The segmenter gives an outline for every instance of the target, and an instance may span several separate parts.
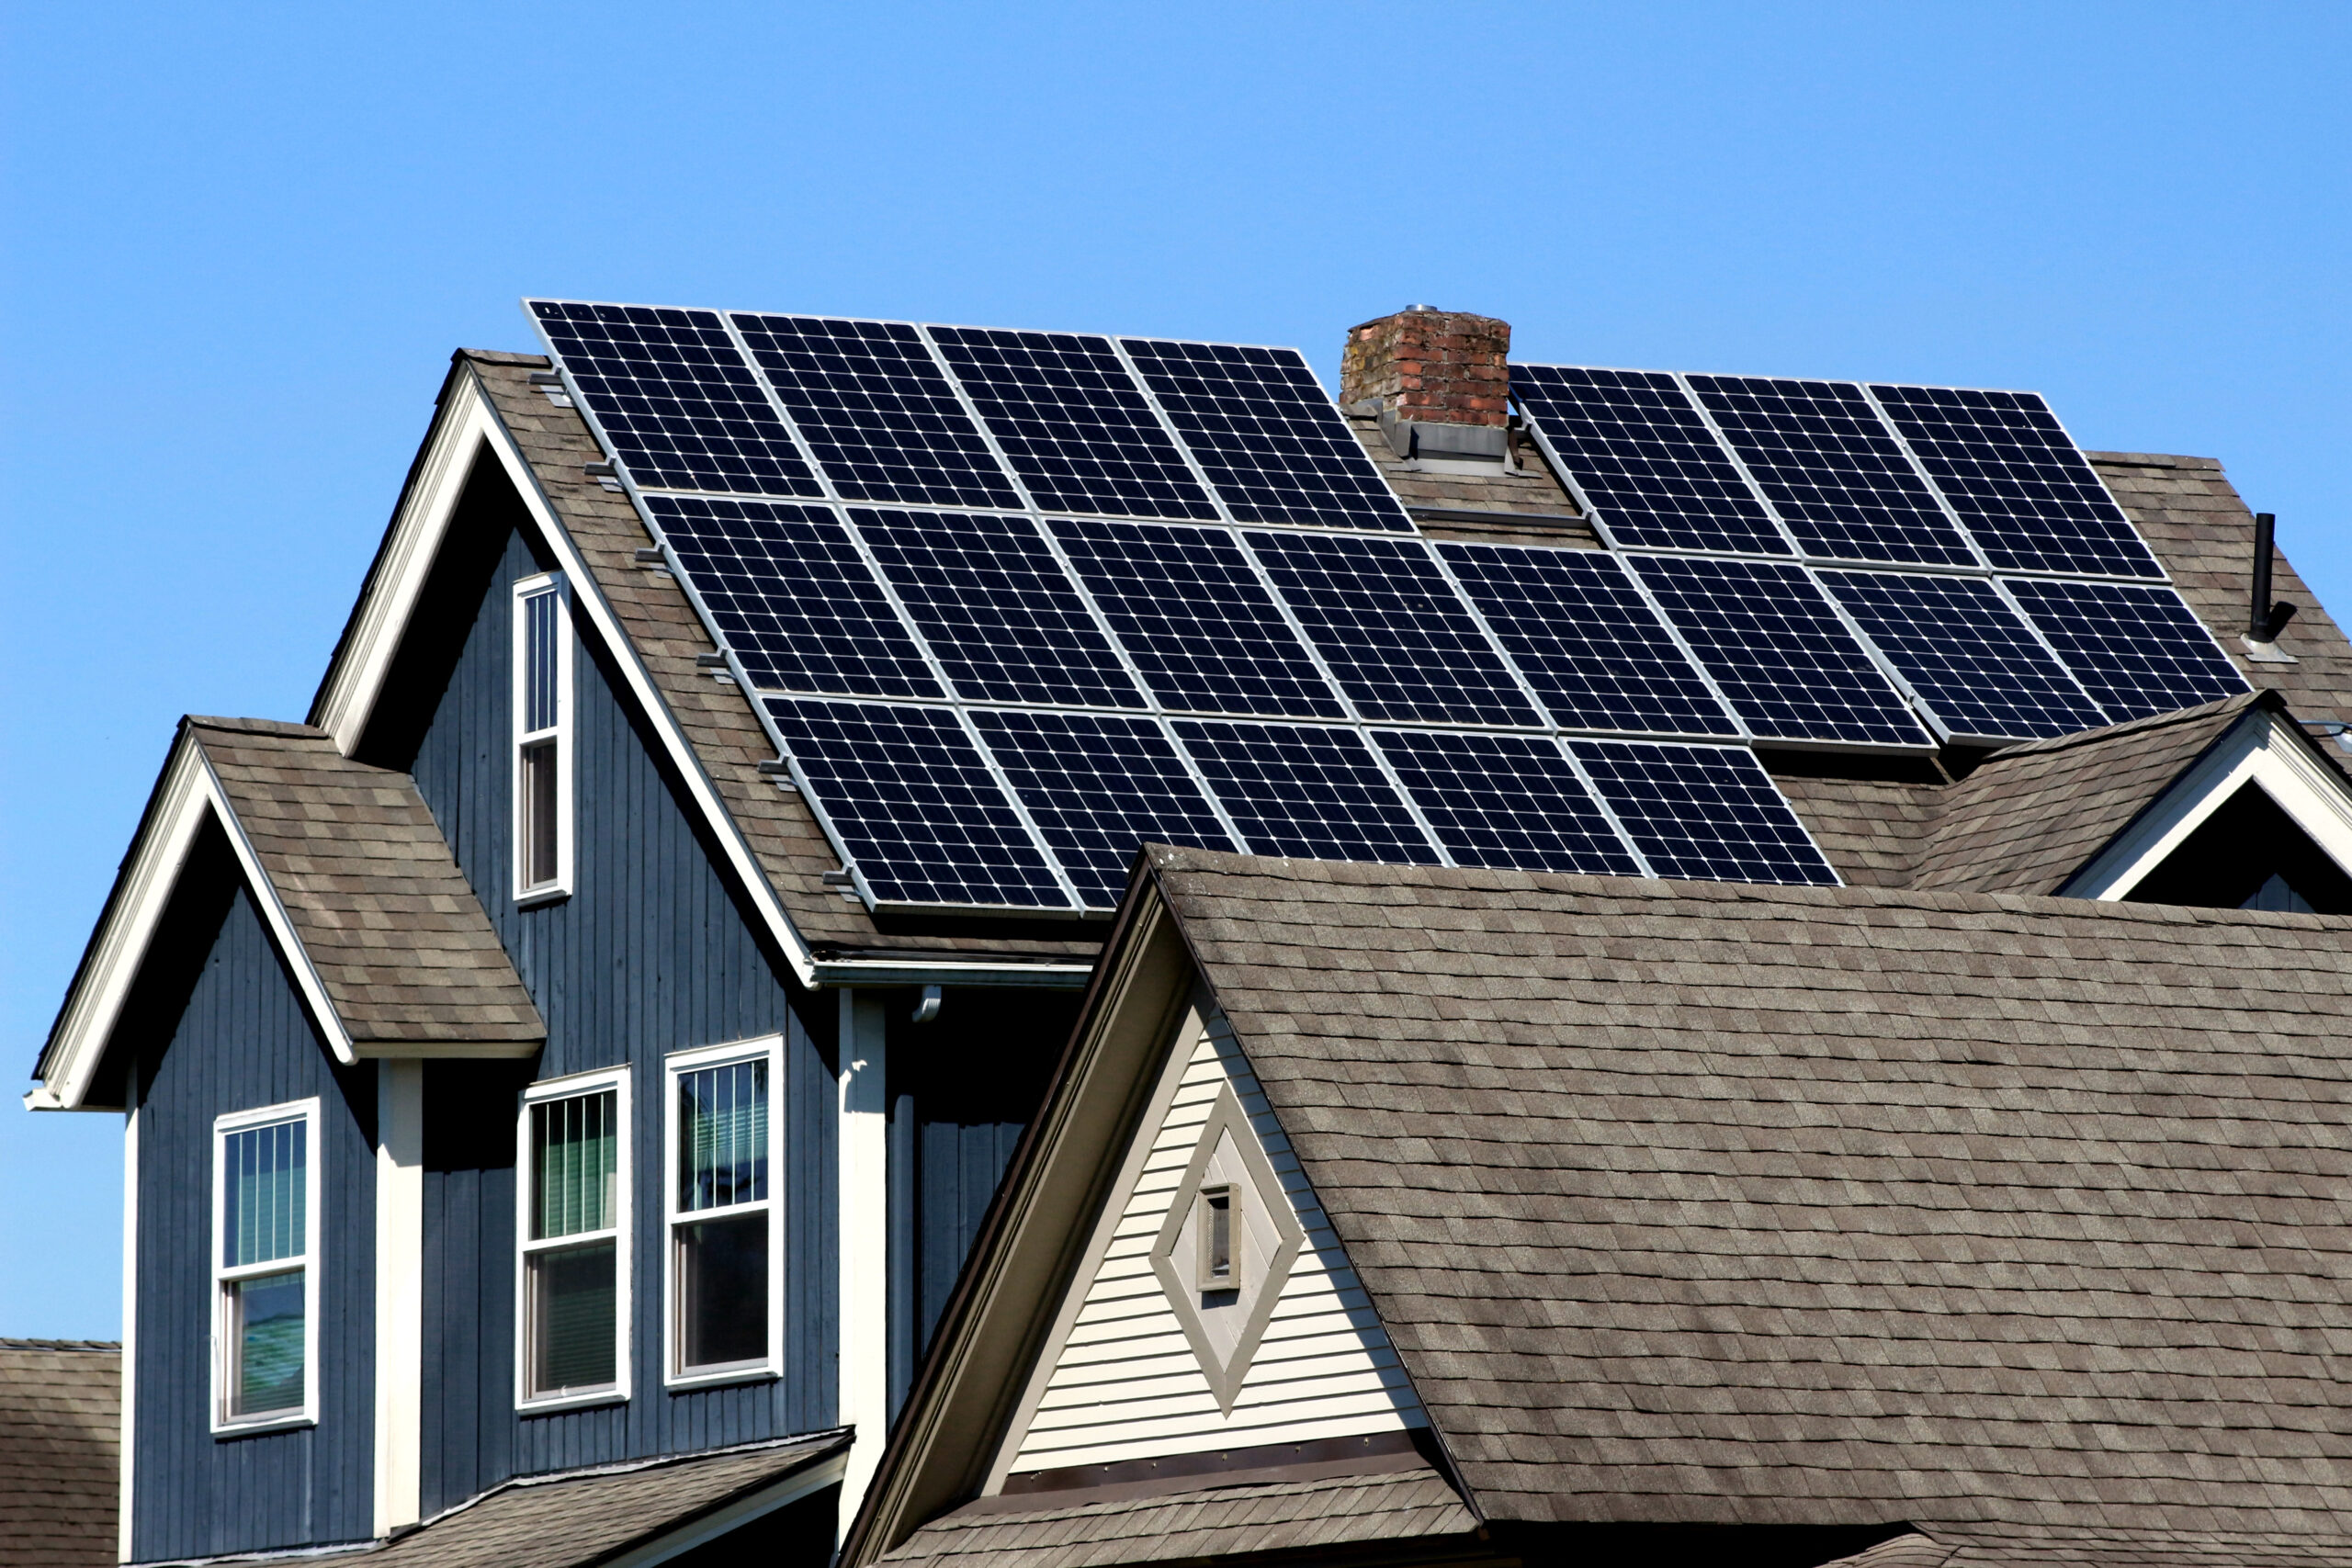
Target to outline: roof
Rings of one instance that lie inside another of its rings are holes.
[[[371,1568],[580,1568],[615,1559],[768,1489],[846,1447],[846,1436],[830,1433],[810,1438],[510,1481],[432,1520],[366,1558]]]
[[[1268,860],[1153,848],[1147,871],[1231,1023],[1481,1515],[1489,1520],[1835,1526],[2028,1525],[2068,1533],[2278,1535],[2352,1562],[2352,1404],[2340,1393],[2352,1306],[2352,919],[1997,896],[1657,882]]]
[[[121,1357],[119,1344],[92,1341],[0,1338],[0,1568],[69,1568],[77,1564],[112,1564],[116,1562]]]
[[[695,664],[696,656],[718,650],[684,589],[668,572],[639,563],[635,552],[654,543],[625,493],[605,490],[585,469],[606,457],[577,408],[559,406],[530,386],[529,372],[552,363],[543,356],[462,351],[459,357],[469,365],[635,648],[655,688],[680,727],[795,926],[820,957],[945,951],[1046,958],[1091,957],[1100,943],[1093,936],[1072,940],[1045,926],[1009,936],[970,920],[952,929],[922,929],[899,921],[884,930],[861,902],[822,881],[842,864],[806,803],[757,771],[777,754],[743,690]]]
[[[203,751],[342,1022],[356,1043],[537,1042],[546,1035],[538,1012],[411,777],[345,758],[322,729],[266,720],[191,716],[186,732]]]
[[[1102,1497],[1088,1494],[1045,1494],[968,1505],[921,1529],[882,1562],[974,1568],[1017,1563],[1023,1568],[1102,1568],[1112,1564],[1199,1561],[1213,1557],[1465,1535],[1477,1524],[1454,1490],[1432,1468],[1419,1464],[1386,1474],[1337,1474],[1308,1479],[1249,1481],[1238,1476],[1220,1485]]]

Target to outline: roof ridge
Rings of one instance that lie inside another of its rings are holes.
[[[2169,710],[2059,736],[2016,743],[1995,750],[1984,757],[1984,763],[2032,754],[2047,754],[2100,742],[2124,734],[2142,733],[2197,721],[2228,712],[2268,704],[2283,708],[2284,702],[2276,692],[2264,687],[2189,707]],[[1973,773],[1954,783],[1963,784]]]
[[[184,722],[194,727],[230,732],[332,739],[328,731],[303,723],[253,717],[190,714],[185,716]]]
[[[82,1339],[62,1339],[0,1337],[0,1350],[37,1350],[80,1353],[120,1353],[121,1342]]]

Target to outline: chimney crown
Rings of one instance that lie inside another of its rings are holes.
[[[1385,423],[1397,422],[1502,427],[1508,423],[1508,354],[1510,326],[1499,319],[1418,306],[1351,328],[1343,353],[1340,402],[1351,412],[1382,415]]]

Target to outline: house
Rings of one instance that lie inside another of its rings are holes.
[[[186,718],[36,1068],[35,1110],[122,1112],[127,1144],[121,1561],[382,1550],[424,1562],[683,1561],[834,1539],[856,1514],[1017,1143],[1037,1115],[1143,842],[1286,856],[1881,890],[1905,897],[2028,894],[2349,913],[2352,650],[2207,459],[2080,454],[2036,398],[1511,365],[1502,322],[1418,308],[1353,329],[1339,407],[1289,350],[534,300],[549,355],[462,351],[305,720]]]

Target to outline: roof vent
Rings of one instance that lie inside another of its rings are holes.
[[[2295,664],[2297,659],[2276,649],[2276,639],[2297,612],[2297,606],[2291,602],[2271,600],[2275,547],[2275,513],[2264,513],[2255,516],[2255,541],[2248,630],[2243,641],[2250,660],[2258,662]]]

